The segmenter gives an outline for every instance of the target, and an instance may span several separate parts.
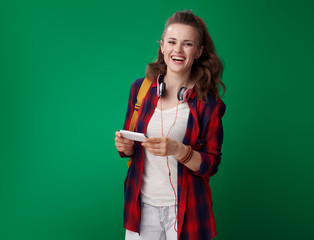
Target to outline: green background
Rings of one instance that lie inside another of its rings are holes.
[[[314,150],[313,77],[313,22],[313,3],[304,0],[294,1],[226,1],[186,1],[95,1],[54,0],[44,1],[14,1],[2,0],[0,4],[0,98],[1,102],[0,175],[0,240],[79,240],[124,239],[122,223],[123,197],[123,183],[127,170],[126,159],[120,159],[114,145],[114,132],[122,127],[124,119],[130,84],[136,79],[144,76],[146,65],[155,59],[159,41],[166,19],[178,10],[191,9],[206,21],[218,54],[226,65],[223,79],[228,89],[223,99],[227,106],[224,122],[225,137],[223,147],[223,156],[219,171],[211,180],[215,215],[218,233],[217,240],[243,239],[313,239],[314,192],[313,161]]]

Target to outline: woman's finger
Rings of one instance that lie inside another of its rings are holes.
[[[115,134],[116,137],[122,137],[121,133],[118,131],[116,131]]]
[[[128,151],[133,149],[135,147],[133,146],[135,145],[131,144],[117,143],[115,144],[117,149],[120,151]]]
[[[143,146],[148,150],[148,151],[154,155],[162,156],[166,156],[167,154],[167,149],[163,146],[165,145],[161,143],[159,144],[148,144]]]
[[[144,143],[159,143],[167,141],[166,140],[166,138],[164,137],[160,137],[158,138],[149,138],[144,141]]]
[[[119,143],[114,144],[119,147],[122,147],[129,148],[133,147],[133,144],[129,144]]]
[[[116,142],[128,144],[133,144],[134,142],[135,141],[131,140],[121,137],[116,137],[115,140]]]
[[[130,142],[131,143],[132,142],[133,144],[134,141],[123,137],[121,133],[118,131],[116,131],[115,134],[116,138],[115,139],[119,141],[127,143]]]
[[[159,143],[142,143],[142,147],[143,146],[146,148],[156,149],[160,149],[161,148],[161,144]]]
[[[164,156],[164,154],[159,150],[161,149],[157,149],[147,148],[147,149],[152,155],[159,156]]]

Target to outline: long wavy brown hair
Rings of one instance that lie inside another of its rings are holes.
[[[221,79],[223,71],[223,65],[216,52],[211,36],[210,36],[205,22],[199,17],[193,14],[192,10],[187,10],[183,11],[177,12],[170,17],[166,23],[160,43],[164,41],[164,36],[168,27],[172,24],[185,24],[193,27],[197,30],[199,42],[198,43],[198,49],[202,46],[204,47],[201,55],[198,59],[195,59],[192,66],[190,78],[195,85],[196,91],[199,98],[205,101],[209,95],[220,96],[219,92],[222,87],[225,93],[225,86]],[[148,78],[155,79],[160,74],[166,75],[167,71],[167,66],[164,60],[164,57],[161,51],[161,46],[158,50],[157,60],[148,64],[146,71],[146,77]]]

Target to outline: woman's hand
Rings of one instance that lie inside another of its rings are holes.
[[[117,132],[115,132],[115,145],[116,147],[119,152],[123,152],[125,155],[130,156],[134,153],[134,141],[132,140],[127,139],[123,137],[122,137],[121,133]]]
[[[142,147],[143,146],[152,154],[156,156],[167,156],[172,155],[178,160],[183,159],[187,154],[189,150],[189,147],[180,142],[177,142],[177,141],[167,137],[162,137],[158,138],[149,138],[142,143]],[[199,171],[201,163],[201,156],[197,151],[193,151],[193,153],[192,157],[189,162],[185,163],[184,165],[193,171]]]
[[[159,156],[166,156],[173,155],[175,158],[180,159],[181,153],[180,155],[180,150],[183,144],[178,142],[177,141],[167,137],[162,137],[158,138],[149,138],[142,143],[142,147],[143,145],[152,155]],[[184,150],[183,155],[183,157],[185,152]]]

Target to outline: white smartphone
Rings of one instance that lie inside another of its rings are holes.
[[[141,133],[135,132],[124,130],[119,130],[119,131],[123,137],[128,139],[136,141],[143,142],[147,139],[147,136],[145,134]]]

